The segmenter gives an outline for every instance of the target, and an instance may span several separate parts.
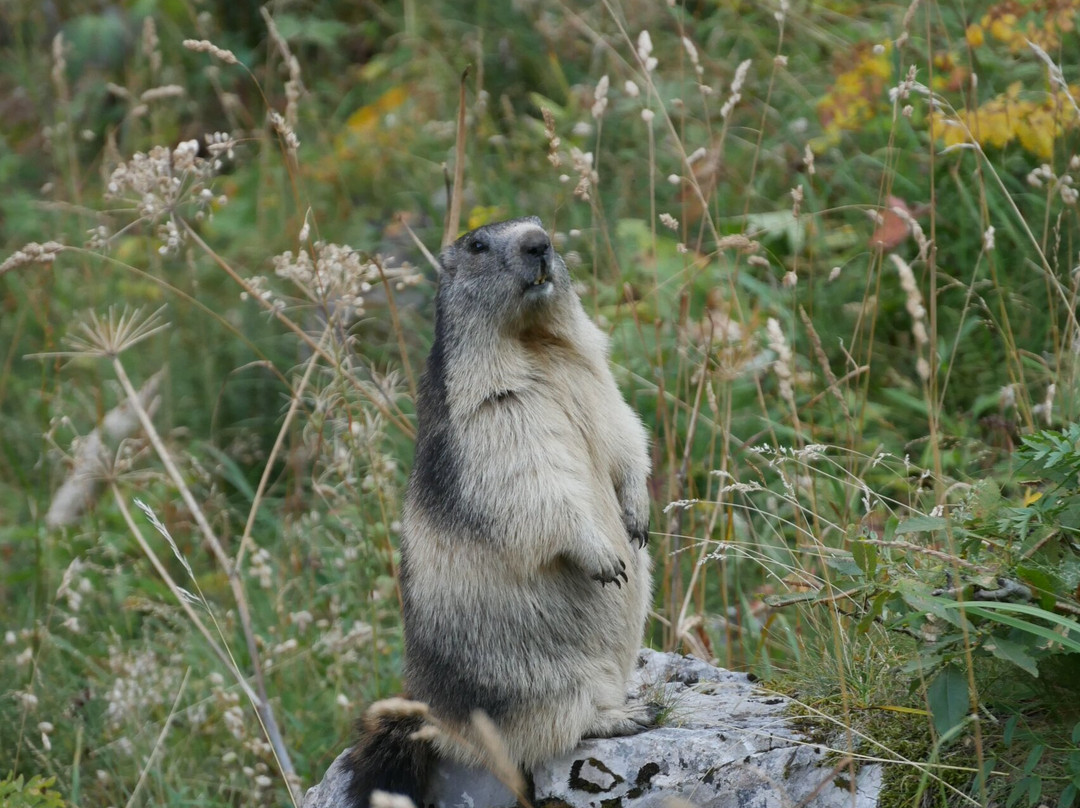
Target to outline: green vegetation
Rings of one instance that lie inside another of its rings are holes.
[[[587,307],[610,333],[617,378],[654,435],[656,601],[649,642],[752,671],[799,701],[800,722],[834,750],[838,782],[850,783],[861,764],[886,761],[887,805],[1076,806],[1080,777],[1080,220],[1080,55],[1075,0],[980,3],[685,3],[271,4],[125,0],[94,6],[8,3],[0,35],[0,635],[0,792],[5,804],[139,805],[286,804],[290,785],[310,786],[349,740],[350,722],[366,701],[397,692],[401,655],[394,542],[413,438],[412,398],[430,335],[435,274],[419,245],[436,252],[456,198],[462,228],[513,215],[541,215],[577,275]]]

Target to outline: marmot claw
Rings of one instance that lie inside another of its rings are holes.
[[[634,545],[639,549],[645,548],[649,541],[649,532],[647,527],[629,527],[628,531],[630,543]]]
[[[625,570],[626,564],[620,559],[616,559],[620,568],[616,570],[612,567],[606,568],[593,574],[591,579],[599,581],[603,587],[608,583],[615,583],[617,587],[621,588],[622,582],[628,581],[628,576]]]
[[[647,509],[644,513],[644,517],[631,507],[623,507],[623,522],[626,528],[629,541],[639,549],[643,548],[649,543],[649,521]]]

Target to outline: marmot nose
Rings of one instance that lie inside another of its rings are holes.
[[[523,236],[521,240],[520,247],[522,255],[528,258],[539,259],[549,259],[552,247],[550,240],[545,232],[539,229],[537,230],[532,230]]]

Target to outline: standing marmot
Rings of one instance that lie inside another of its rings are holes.
[[[647,437],[640,422],[619,393],[608,366],[606,337],[588,318],[539,219],[530,217],[484,226],[462,236],[442,253],[434,340],[417,400],[418,432],[415,459],[404,507],[401,554],[406,687],[410,698],[427,703],[437,723],[468,740],[474,738],[470,715],[481,709],[498,729],[511,759],[527,768],[571,749],[584,737],[632,734],[651,724],[655,710],[627,699],[627,682],[640,646],[650,593],[650,561],[645,550],[649,521]],[[424,722],[423,717],[368,713],[350,759],[352,805],[366,808],[373,789],[406,794],[421,805],[429,767],[435,756],[483,762],[443,735],[431,742],[410,737]]]

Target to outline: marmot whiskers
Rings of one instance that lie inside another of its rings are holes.
[[[426,703],[439,724],[466,739],[475,738],[469,716],[482,710],[498,730],[511,760],[527,768],[569,750],[585,737],[632,734],[652,724],[656,710],[627,698],[627,683],[640,646],[650,593],[650,562],[646,550],[649,514],[647,437],[639,419],[622,398],[609,369],[606,336],[589,320],[539,219],[530,217],[484,226],[462,236],[439,256],[443,270],[437,295],[435,337],[417,399],[418,431],[415,459],[404,507],[400,575],[404,607],[405,683],[410,698]],[[353,806],[367,808],[373,789],[406,794],[421,805],[429,765],[438,756],[483,763],[445,735],[426,741],[411,736],[425,721],[419,714],[368,715],[350,759]]]

